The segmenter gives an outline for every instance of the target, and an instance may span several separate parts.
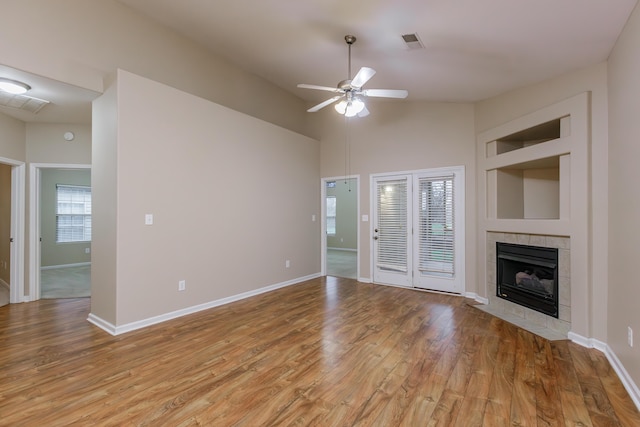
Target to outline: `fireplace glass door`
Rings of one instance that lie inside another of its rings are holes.
[[[558,249],[550,248],[511,244],[498,242],[496,247],[497,259],[497,296],[523,306],[557,318],[558,314]]]

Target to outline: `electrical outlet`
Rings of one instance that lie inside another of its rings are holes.
[[[631,347],[633,347],[633,331],[631,327],[629,325],[628,330],[628,345]]]
[[[180,280],[178,284],[178,290],[180,291],[184,291],[186,288],[186,281],[184,280]]]
[[[85,248],[85,254],[89,254],[90,252],[90,248]]]
[[[286,268],[290,268],[290,260],[286,260],[285,262],[285,266]]]

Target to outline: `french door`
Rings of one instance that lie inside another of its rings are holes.
[[[372,226],[373,246],[373,282],[459,293],[464,292],[464,168],[442,168],[409,173],[377,175],[372,178],[372,199],[374,203]]]

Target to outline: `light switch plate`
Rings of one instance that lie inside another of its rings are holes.
[[[153,214],[146,214],[145,217],[145,225],[152,225],[153,223]]]

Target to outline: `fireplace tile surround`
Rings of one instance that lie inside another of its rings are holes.
[[[568,333],[571,329],[571,280],[570,257],[570,237],[516,233],[494,232],[487,232],[486,265],[486,283],[488,299],[488,305],[478,307],[485,311],[539,335],[549,339],[567,339]],[[503,299],[496,296],[496,242],[512,243],[516,244],[554,248],[558,248],[559,319],[554,318]]]

